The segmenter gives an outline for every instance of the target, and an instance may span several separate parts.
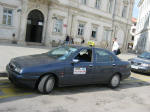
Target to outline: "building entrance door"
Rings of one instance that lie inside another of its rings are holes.
[[[27,23],[26,36],[26,42],[32,42],[41,43],[42,39],[43,26],[44,20],[44,16],[41,11],[37,10],[32,10],[29,14],[27,19]]]

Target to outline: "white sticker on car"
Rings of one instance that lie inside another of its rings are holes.
[[[82,74],[86,74],[86,68],[74,68],[74,70],[73,74],[77,75]]]

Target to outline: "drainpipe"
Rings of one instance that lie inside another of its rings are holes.
[[[112,27],[111,34],[114,38],[115,37],[115,33],[116,27],[114,30],[114,23],[115,19],[114,21],[115,17],[116,5],[116,0],[114,0],[114,6],[112,16]],[[112,47],[112,40],[110,40],[110,51]],[[112,38],[111,37],[111,39],[112,39]]]
[[[21,33],[21,20],[22,12],[23,0],[21,0],[21,6],[17,11],[19,14],[19,23],[18,32],[18,36],[17,41],[20,41],[21,35],[20,31]]]
[[[46,25],[45,30],[45,37],[43,41],[44,43],[42,44],[47,44],[46,41],[50,41],[45,39],[48,39],[47,36],[48,27],[49,23],[48,25],[49,12],[50,12],[49,3],[48,4],[48,11],[46,20],[44,24]],[[51,42],[48,42],[48,47],[50,43]],[[44,26],[43,29],[44,31]]]

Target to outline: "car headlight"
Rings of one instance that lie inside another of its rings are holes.
[[[17,73],[22,73],[22,69],[18,67],[16,67],[15,70]]]
[[[142,66],[145,67],[150,67],[150,64],[143,63]]]

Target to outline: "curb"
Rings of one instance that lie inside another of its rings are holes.
[[[7,73],[5,72],[0,72],[0,77],[7,77]]]

